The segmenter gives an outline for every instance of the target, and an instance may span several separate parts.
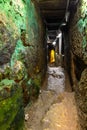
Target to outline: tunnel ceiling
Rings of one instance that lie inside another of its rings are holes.
[[[70,8],[71,8],[71,4],[73,7],[78,0],[38,0],[40,9],[45,22],[49,30],[50,29],[54,28],[54,29],[58,27],[63,20],[64,20],[66,11]]]

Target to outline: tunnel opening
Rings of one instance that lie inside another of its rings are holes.
[[[50,1],[39,0],[41,1],[40,6],[41,12],[46,29],[46,41],[47,61],[47,76],[45,81],[42,86],[39,97],[39,102],[43,104],[41,108],[41,105],[39,111],[39,115],[41,114],[41,116],[43,112],[42,112],[45,107],[43,107],[47,104],[48,105],[50,104],[49,99],[52,101],[53,99],[52,100],[51,94],[53,95],[55,92],[58,96],[59,93],[65,92],[72,92],[73,88],[71,87],[73,84],[71,73],[71,56],[70,49],[69,32],[69,25],[70,11],[69,9],[71,5],[70,1],[71,2],[75,2],[75,0],[74,1],[72,0],[71,1],[67,0],[61,0],[59,5],[58,2],[53,8],[53,4],[57,2],[53,1],[49,0]],[[49,124],[49,120],[46,119],[45,122],[45,127],[43,124],[43,128],[48,128],[50,123]],[[41,128],[35,126],[34,125],[35,129],[39,129],[41,130]],[[38,112],[38,111],[36,107],[35,106],[36,112],[37,114]],[[59,99],[59,102],[62,102],[60,101],[64,99]],[[65,94],[69,97],[68,93]],[[68,102],[64,104],[68,105]],[[61,123],[61,128],[59,128],[60,129],[62,128],[62,124]],[[50,106],[49,109],[46,113],[50,110]],[[42,121],[42,125],[43,123],[45,121]],[[50,98],[49,97],[46,96],[50,96]],[[72,97],[69,98],[72,99]],[[41,118],[39,116],[37,117]],[[56,127],[55,128],[52,129],[56,129]],[[69,130],[66,128],[65,128],[65,129]],[[58,108],[59,110],[59,105]],[[64,130],[64,125],[63,128]],[[62,11],[62,15],[61,13]],[[52,93],[50,93],[51,91]],[[73,102],[72,100],[71,102]],[[53,104],[55,104],[54,102]],[[48,107],[47,105],[46,107]],[[58,130],[58,126],[57,128]],[[73,6],[72,7],[73,9]],[[67,86],[69,87],[66,87]],[[52,102],[51,103],[52,104]]]
[[[46,29],[46,37],[47,59],[47,64],[50,64],[52,66],[60,66],[64,67],[64,68],[67,72],[69,76],[69,79],[72,87],[73,83],[72,78],[70,71],[71,71],[71,56],[70,52],[71,46],[70,48],[69,33],[69,27],[70,29],[69,23],[72,16],[73,18],[73,16],[77,9],[77,6],[79,2],[78,0],[63,0],[59,2],[55,1],[46,1],[40,0],[39,3],[39,5],[41,13]]]

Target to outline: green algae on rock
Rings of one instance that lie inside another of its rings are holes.
[[[11,60],[11,67],[14,65],[17,60],[24,62],[23,60],[26,58],[24,56],[26,51],[24,46],[23,45],[22,41],[20,40],[18,40],[13,54]]]
[[[0,101],[9,97],[11,97],[11,96],[14,92],[15,91],[12,91],[16,89],[16,85],[14,81],[13,80],[5,79],[1,81],[0,84]]]
[[[21,87],[17,87],[19,86],[12,80],[5,79],[1,81],[0,84],[0,130],[6,130],[11,128],[12,121],[13,123],[14,121],[16,116],[19,111],[21,111],[22,108],[23,110],[23,103],[22,99],[23,95],[22,96],[22,91]],[[22,117],[22,120],[20,117],[19,121],[19,123],[21,119],[22,121],[23,124],[24,116],[24,112],[22,112],[21,115],[18,116]],[[15,130],[16,125],[15,127],[14,125],[14,130]]]
[[[26,4],[24,4],[23,0],[14,0],[16,1],[12,0],[0,0],[0,8],[1,10],[0,15],[2,13],[6,14],[7,19],[9,19],[9,22],[13,23],[11,24],[15,23],[15,26],[17,30],[18,28],[18,32],[15,33],[22,33],[20,31],[22,30],[20,29],[25,29],[26,25],[25,27],[26,23],[25,21],[26,19],[25,20],[26,14]],[[6,24],[6,25],[9,29],[10,26],[13,26],[9,24],[7,26],[8,21]],[[13,27],[14,29],[14,26]]]
[[[23,123],[24,117],[24,112],[23,101],[28,103],[32,98],[33,97],[37,97],[40,88],[44,73],[45,58],[44,39],[44,31],[43,26],[38,7],[37,2],[33,0],[0,0],[0,130],[11,130],[9,129],[16,130],[22,130]],[[29,83],[30,79],[31,80],[33,81]]]

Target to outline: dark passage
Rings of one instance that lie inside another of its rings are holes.
[[[0,130],[87,130],[87,0],[14,0],[0,0]]]
[[[73,8],[73,5],[71,6],[72,1],[68,1],[62,0],[62,1],[58,3],[53,1],[42,1],[39,3],[44,23],[46,27],[46,38],[47,58],[47,74],[40,91],[40,94],[37,101],[30,107],[26,107],[25,112],[25,124],[26,130],[80,130],[78,117],[75,100],[74,96],[74,92],[72,92],[72,81],[70,84],[71,79],[70,66],[70,60],[69,62],[70,56],[70,50],[69,31],[69,24],[70,12],[71,14],[70,8]],[[75,4],[75,3],[76,2],[72,3]]]
[[[86,117],[83,121],[82,113],[85,109],[81,111],[80,107],[82,108],[80,104],[81,103],[82,105],[84,101],[81,99],[80,92],[77,92],[81,89],[76,87],[78,86],[82,88],[81,84],[84,82],[84,77],[85,75],[87,79],[87,65],[80,59],[83,57],[80,48],[81,46],[79,45],[80,41],[81,36],[78,32],[77,28],[78,14],[80,14],[79,9],[80,4],[81,4],[79,0],[73,0],[49,1],[39,0],[39,5],[41,13],[46,29],[46,38],[47,58],[47,65],[48,67],[47,72],[47,76],[38,99],[32,107],[33,107],[35,118],[38,116],[39,120],[37,121],[33,120],[32,116],[30,120],[29,118],[30,110],[29,112],[27,107],[26,110],[27,119],[26,127],[27,129],[27,127],[33,130],[36,128],[36,130],[69,130],[78,130],[82,129],[86,130],[87,129],[86,122],[87,124]],[[82,24],[81,21],[78,22],[79,30]],[[29,123],[31,119],[32,120],[31,127],[29,127],[28,121]],[[77,101],[77,107],[73,106],[76,100]],[[78,119],[78,115],[80,116],[80,120]],[[41,108],[38,112],[38,107]],[[79,112],[77,112],[77,108],[78,108]],[[81,125],[81,129],[79,125],[79,123]],[[84,95],[85,99],[87,98]],[[36,110],[34,110],[35,106]],[[74,96],[76,99],[75,101]],[[80,79],[81,77],[82,81]],[[80,83],[80,85],[77,84]],[[31,112],[32,114],[32,109]]]

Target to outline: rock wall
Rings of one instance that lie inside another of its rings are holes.
[[[73,84],[74,89],[76,93],[76,98],[77,102],[78,112],[80,118],[80,122],[82,130],[87,130],[87,1],[85,0],[80,0],[79,4],[78,2],[77,10],[74,15],[73,13],[72,16],[70,24],[70,37],[71,53],[71,72]]]
[[[23,128],[24,114],[24,105],[25,105],[31,100],[35,97],[35,99],[38,95],[42,80],[44,76],[45,70],[45,58],[44,35],[44,31],[43,26],[40,15],[37,3],[33,0],[0,0],[0,130],[22,130]]]

